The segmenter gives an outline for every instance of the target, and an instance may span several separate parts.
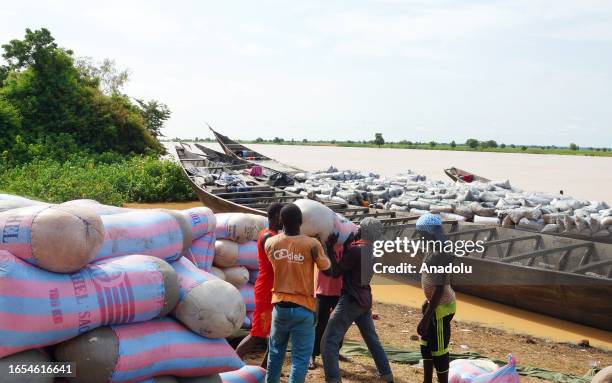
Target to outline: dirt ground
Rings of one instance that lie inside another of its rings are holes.
[[[450,350],[457,353],[471,351],[493,359],[505,360],[508,354],[512,353],[517,359],[519,365],[527,365],[582,376],[596,363],[601,368],[612,364],[612,352],[589,347],[554,342],[526,335],[510,333],[468,322],[453,321]],[[416,328],[420,315],[420,309],[406,306],[376,303],[372,311],[380,316],[375,322],[379,336],[384,345],[413,350],[419,350],[419,340],[411,340],[411,336],[416,334]],[[343,382],[350,383],[375,382],[377,374],[373,360],[368,357],[352,357],[352,362],[341,362],[341,366]],[[396,383],[422,382],[422,369],[407,364],[391,363]],[[318,368],[308,373],[307,382],[324,382],[324,375],[320,359],[318,359]],[[363,343],[357,328],[353,324],[345,339]],[[255,352],[247,357],[248,364],[259,364],[263,356],[262,352]],[[282,383],[287,381],[289,370],[289,354],[283,372]],[[521,382],[543,383],[543,379],[531,378],[521,376]]]

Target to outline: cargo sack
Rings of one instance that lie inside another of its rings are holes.
[[[154,257],[139,255],[117,258],[101,264],[90,265],[73,274],[60,274],[39,269],[4,251],[0,251],[0,333],[4,334],[0,343],[0,357],[28,349],[55,344],[103,325],[145,321],[169,313],[177,303],[179,295],[177,275],[167,263]]]
[[[181,211],[163,210],[139,210],[126,213],[102,216],[105,232],[103,245],[96,255],[95,260],[97,261],[113,257],[131,254],[142,254],[154,256],[170,262],[189,252],[193,241],[212,231],[215,226],[215,220],[214,215],[210,209],[205,207],[199,207]]]
[[[33,349],[10,355],[0,359],[0,370],[6,374],[1,377],[3,383],[21,383],[25,382],[30,383],[54,383],[54,376],[49,376],[37,375],[30,373],[19,374],[15,373],[11,374],[9,373],[11,366],[17,367],[15,366],[25,365],[25,367],[41,365],[40,364],[52,362],[51,356],[41,349]]]
[[[246,284],[239,289],[241,295],[246,306],[246,311],[254,311],[255,309],[254,287],[254,286],[250,284]]]
[[[212,267],[215,253],[215,244],[216,238],[214,232],[210,232],[193,241],[190,249],[188,257],[199,269],[210,272]]]
[[[257,241],[249,241],[242,243],[238,244],[238,250],[237,259],[235,265],[238,266],[243,266],[250,270],[258,270],[258,256]]]
[[[499,226],[500,224],[500,220],[498,217],[484,216],[474,215],[473,220],[474,223],[479,223],[489,225]]]
[[[0,240],[0,250],[5,250],[29,263],[37,266],[46,270],[63,273],[75,272],[91,262],[97,252],[101,247],[104,237],[104,228],[99,216],[87,208],[52,205],[38,205],[7,211],[0,214],[0,232],[3,236]]]
[[[239,288],[249,282],[249,271],[243,266],[232,266],[234,267],[227,268],[223,270],[225,277],[225,281],[233,285],[234,287]]]
[[[254,285],[259,275],[259,270],[257,269],[255,270],[249,270],[249,280],[248,282]]]
[[[300,209],[302,213],[302,224],[300,228],[301,235],[302,234],[313,237],[317,237],[318,236],[321,241],[325,242],[333,230],[334,226],[335,213],[328,207],[316,201],[305,199],[301,199],[294,202]]]
[[[264,217],[260,219],[258,215],[243,213],[220,213],[215,215],[217,220],[215,230],[216,237],[219,239],[228,239],[239,243],[256,240],[259,232],[265,227],[263,219],[268,220]]]
[[[243,322],[242,328],[249,329],[252,327],[253,317],[254,313],[252,310],[251,312],[247,312],[245,318]]]
[[[519,383],[520,381],[518,373],[516,369],[516,360],[511,354],[508,357],[509,364],[491,371],[491,368],[496,365],[488,360],[489,364],[484,364],[478,360],[474,360],[458,359],[450,363],[449,375],[448,379],[449,383]]]
[[[225,275],[222,269],[214,266],[212,267],[211,268],[210,273],[219,279],[226,281],[225,280]]]
[[[4,194],[0,193],[0,213],[6,211],[25,207],[34,206],[46,206],[51,205],[44,202],[33,200],[26,198],[9,194]]]
[[[223,383],[261,383],[264,381],[266,374],[266,370],[259,366],[251,365],[247,365],[238,370],[223,373],[219,374]]]
[[[238,257],[238,243],[228,239],[219,239],[217,238],[215,242],[215,246],[213,264],[214,266],[222,268],[232,267],[236,264]]]
[[[79,199],[77,200],[73,200],[62,203],[61,206],[70,206],[85,207],[90,209],[96,212],[99,216],[106,215],[124,213],[136,210],[132,209],[102,204],[97,201],[89,199]]]
[[[238,369],[245,366],[225,339],[210,339],[195,334],[171,318],[165,317],[142,323],[118,325],[96,329],[61,344],[55,350],[55,358],[59,361],[73,361],[80,367],[73,381],[88,383],[119,382],[125,383],[138,382],[155,376],[168,375],[183,377],[193,377],[209,375]]]
[[[356,235],[358,231],[359,227],[354,223],[342,215],[336,212],[334,219],[333,229],[333,233],[338,234],[338,238],[336,243],[342,244],[348,239],[351,234]],[[326,239],[321,240],[327,240]]]
[[[199,269],[187,259],[183,257],[171,264],[177,274],[180,288],[180,295],[179,302],[172,313],[173,316],[190,329],[199,335],[211,338],[224,338],[229,336],[240,328],[244,320],[246,309],[242,296],[236,288],[229,283],[219,279],[211,274]]]

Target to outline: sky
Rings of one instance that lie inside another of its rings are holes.
[[[377,131],[387,140],[462,142],[469,138],[490,139],[509,144],[605,146],[612,147],[612,1],[570,0],[458,0],[246,1],[19,1],[0,1],[0,43],[23,37],[25,29],[49,28],[60,46],[72,49],[77,56],[114,59],[118,67],[130,69],[130,80],[124,91],[134,97],[160,100],[168,105],[173,113],[163,132],[170,137],[209,137],[205,123],[234,138],[244,139],[282,137],[286,139],[372,139]]]

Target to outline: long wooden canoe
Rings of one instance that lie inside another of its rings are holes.
[[[282,163],[264,155],[249,148],[233,140],[228,137],[217,132],[209,126],[209,128],[213,133],[220,146],[226,154],[245,160],[251,163],[255,164],[288,174],[296,174],[304,171],[293,166]]]
[[[612,331],[612,258],[612,245],[544,234],[531,233],[520,230],[497,227],[485,227],[473,224],[462,224],[456,232],[446,234],[452,240],[484,240],[485,251],[481,253],[476,252],[455,258],[454,265],[472,266],[472,274],[451,274],[451,283],[456,291],[570,321]],[[418,254],[413,258],[400,254],[392,254],[390,263],[397,264],[405,262],[415,265],[419,270],[424,254]],[[390,277],[401,282],[418,280],[421,274],[403,274]],[[407,226],[399,236],[414,237],[414,229]]]
[[[198,153],[188,144],[178,144],[174,146],[176,156],[193,190],[204,205],[209,207],[215,212],[243,212],[264,215],[268,205],[275,202],[288,203],[305,197],[297,194],[288,192],[268,184],[267,174],[255,177],[249,174],[253,164],[246,162],[226,162],[214,152]],[[327,206],[351,220],[357,222],[366,217],[377,217],[388,230],[395,230],[406,225],[413,225],[418,216],[405,213],[329,202],[322,202]],[[244,181],[240,187],[219,185],[217,178],[223,173],[238,176]],[[457,221],[447,220],[448,225],[456,227]]]
[[[474,181],[485,182],[483,183],[490,182],[490,180],[486,178],[455,167],[450,167],[452,168],[444,169],[445,174],[449,177],[454,181],[457,181],[465,183],[469,183]]]

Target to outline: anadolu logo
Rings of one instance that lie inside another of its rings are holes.
[[[274,251],[273,256],[275,260],[281,260],[285,259],[289,261],[290,262],[300,262],[300,263],[304,261],[304,257],[303,255],[298,253],[296,254],[290,252],[286,249],[282,249]]]

